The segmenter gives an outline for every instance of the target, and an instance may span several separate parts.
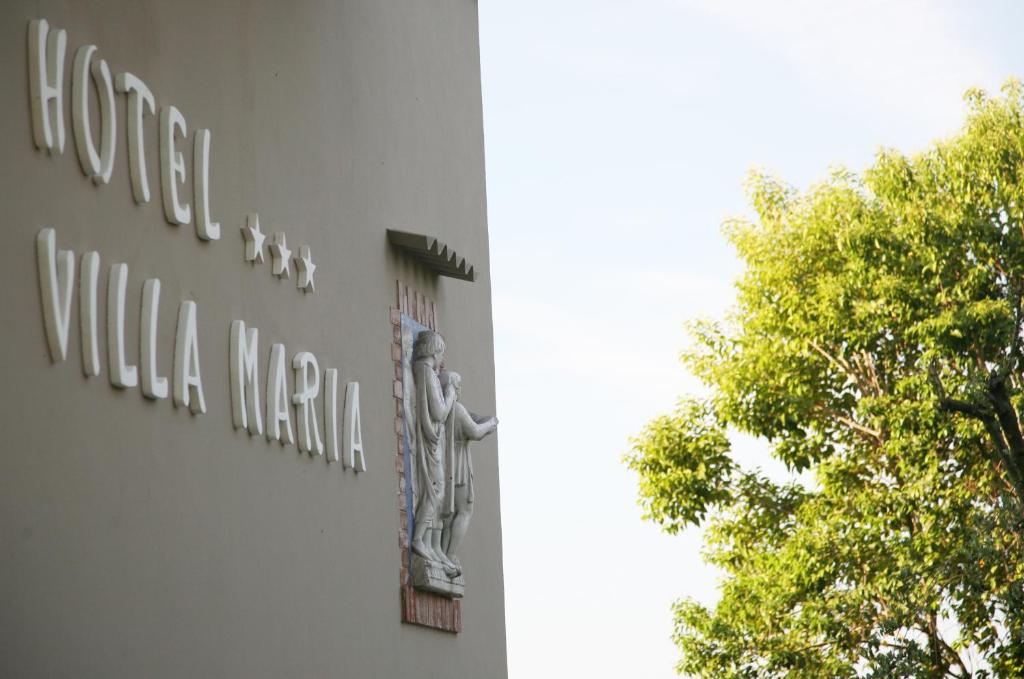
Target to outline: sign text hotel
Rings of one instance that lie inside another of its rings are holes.
[[[259,380],[259,332],[241,320],[231,320],[229,350],[231,406],[234,426],[316,455],[361,472],[366,469],[361,435],[358,382],[348,382],[344,394],[343,423],[339,421],[338,369],[320,369],[316,356],[306,351],[290,357],[296,388],[289,394],[287,374],[289,360],[283,343],[272,343],[264,390]],[[199,312],[196,301],[182,300],[178,307],[171,376],[158,375],[156,358],[160,279],[147,279],[142,287],[138,365],[131,363],[125,345],[127,263],[113,263],[107,268],[106,307],[106,361],[111,385],[121,389],[139,388],[144,398],[167,399],[197,415],[207,411],[200,360]],[[146,172],[144,120],[157,114],[156,99],[142,79],[126,71],[113,77],[106,61],[96,57],[96,46],[84,44],[75,52],[70,83],[72,131],[78,159],[84,174],[100,187],[111,179],[117,143],[116,93],[127,96],[126,134],[129,176],[134,200],[141,205],[151,200],[150,182]],[[101,367],[98,327],[100,255],[94,251],[82,253],[77,278],[75,252],[58,249],[55,229],[46,227],[37,234],[37,254],[43,320],[51,362],[60,363],[67,359],[71,320],[71,304],[77,279],[83,371],[87,377],[99,376]],[[210,130],[198,129],[193,136],[191,203],[181,192],[188,167],[178,145],[188,134],[184,116],[174,105],[162,105],[158,114],[159,182],[164,215],[171,225],[194,224],[198,239],[219,241],[222,231],[210,214],[209,178]],[[38,149],[62,155],[66,141],[64,106],[67,33],[40,19],[29,22],[28,57],[33,139]],[[296,285],[303,293],[312,293],[314,266],[309,246],[300,246],[298,256],[293,258],[283,233],[276,233],[269,247],[272,275],[289,279],[292,260],[297,268]],[[255,265],[264,262],[264,234],[260,232],[258,215],[249,214],[243,230],[245,260]],[[99,97],[99,140],[95,138],[90,119],[89,99],[94,85]],[[322,404],[324,437],[317,422],[318,398]],[[296,426],[293,434],[291,408],[295,409]]]

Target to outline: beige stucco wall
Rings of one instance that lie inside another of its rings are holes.
[[[500,677],[506,674],[496,436],[475,447],[477,509],[462,555],[468,582],[460,635],[400,623],[397,488],[389,307],[395,303],[395,280],[402,279],[437,299],[450,365],[465,375],[464,398],[479,412],[495,411],[476,3],[471,0],[357,0],[310,2],[10,2],[0,5],[0,139],[0,198],[4,222],[0,252],[0,383],[0,677]],[[156,118],[145,119],[147,164],[153,201],[140,207],[132,201],[126,154],[124,97],[118,96],[117,154],[111,183],[97,188],[79,169],[70,117],[70,77],[74,50],[91,42],[115,72],[130,71],[145,81],[161,105],[175,104],[189,123],[189,142],[179,142],[191,174],[191,134],[201,126],[212,131],[211,186],[213,216],[222,223],[222,240],[202,244],[191,226],[173,227],[165,222],[160,199]],[[362,427],[369,471],[360,475],[232,428],[228,372],[228,331],[234,318],[259,328],[261,381],[271,342],[284,342],[289,356],[303,349],[361,386]],[[171,373],[175,315],[180,299],[198,302],[200,352],[208,413],[199,416],[110,386],[106,361],[106,270],[115,260],[129,265],[127,346],[129,359],[137,363],[141,282],[153,276],[162,280],[158,364],[163,375]],[[58,247],[100,253],[100,377],[83,377],[75,298],[67,361],[51,365],[44,338],[34,240],[42,227],[56,228]],[[32,145],[26,30],[35,17],[68,31],[64,114],[69,135],[64,155],[47,156]],[[264,232],[285,231],[291,248],[309,243],[318,267],[312,296],[243,261],[240,228],[247,212],[258,212]],[[435,278],[391,250],[384,238],[389,226],[438,235],[477,266],[477,283]]]

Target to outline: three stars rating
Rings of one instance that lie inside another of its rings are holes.
[[[310,247],[306,245],[299,246],[297,258],[292,256],[292,250],[287,247],[286,236],[282,231],[273,234],[271,242],[267,248],[270,254],[271,274],[278,278],[290,278],[291,262],[294,258],[297,273],[296,286],[304,292],[313,292],[315,288],[313,275],[317,267],[313,262]],[[244,241],[244,259],[254,265],[264,262],[264,244],[268,236],[260,231],[258,214],[250,212],[247,216],[246,224],[241,230]]]

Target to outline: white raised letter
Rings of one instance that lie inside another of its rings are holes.
[[[149,203],[150,194],[146,167],[143,128],[143,117],[147,111],[149,115],[155,114],[155,101],[154,97],[144,82],[133,74],[127,72],[118,74],[115,81],[117,92],[127,93],[127,144],[129,160],[129,171],[133,197],[137,204]]]
[[[54,228],[43,228],[37,236],[37,262],[43,309],[44,325],[51,362],[55,363],[64,361],[66,357],[75,262],[73,251],[56,249]]]
[[[206,413],[206,406],[203,392],[199,358],[196,320],[197,306],[195,301],[187,300],[181,302],[178,313],[175,346],[173,376],[173,401],[177,407],[189,407],[193,414]]]
[[[298,444],[299,450],[317,454],[323,454],[323,447],[316,419],[315,405],[314,401],[319,391],[320,379],[318,362],[313,354],[309,352],[299,352],[293,358],[292,365],[295,372],[295,392],[292,397],[292,401],[297,410],[297,422]]]
[[[187,127],[183,116],[175,106],[166,106],[160,109],[160,149],[161,183],[164,210],[166,219],[174,225],[191,223],[191,205],[180,203],[178,195],[178,182],[185,182],[185,163],[181,152],[176,150],[174,146],[177,131],[181,137],[187,136]]]
[[[341,460],[338,443],[338,419],[337,402],[338,370],[334,368],[329,368],[324,370],[324,413],[327,462],[337,462]]]
[[[267,434],[268,440],[279,440],[283,445],[293,443],[293,437],[288,404],[287,382],[285,364],[285,346],[279,342],[272,345],[267,380]],[[282,433],[281,425],[282,421],[285,425]]]
[[[209,163],[210,131],[206,129],[198,129],[195,134],[194,140],[193,169],[193,183],[194,203],[196,207],[196,230],[199,238],[205,240],[218,240],[220,236],[220,224],[212,221],[210,214],[209,197]]]
[[[49,153],[62,153],[65,145],[65,133],[63,107],[63,85],[64,63],[67,36],[63,29],[55,29],[51,32],[45,19],[30,20],[29,29],[29,77],[34,143],[39,150],[45,149]]]
[[[257,359],[258,345],[258,328],[246,329],[244,321],[233,320],[230,327],[230,339],[229,360],[231,376],[231,392],[233,421],[235,428],[247,428],[250,435],[263,434],[263,428],[259,396],[259,388]]]
[[[149,279],[144,282],[142,297],[142,309],[140,323],[140,351],[141,373],[141,387],[143,395],[152,399],[162,399],[168,396],[168,381],[166,377],[158,376],[156,358],[158,314],[161,284],[159,279]]]
[[[366,467],[361,432],[359,397],[359,382],[349,382],[346,388],[345,407],[344,450],[345,466],[353,468],[357,471],[366,471]],[[359,459],[359,465],[356,464],[356,454]]]
[[[83,371],[86,376],[99,376],[100,368],[98,333],[98,281],[100,258],[98,252],[91,251],[83,254],[81,258],[80,291],[80,328],[83,364]]]
[[[136,365],[127,365],[125,359],[125,300],[127,283],[128,267],[126,263],[114,263],[108,271],[107,300],[107,326],[108,368],[112,385],[121,388],[137,387],[138,379]]]
[[[84,45],[76,51],[73,68],[72,91],[72,116],[77,152],[83,172],[97,184],[108,184],[112,172],[116,139],[116,116],[113,84],[107,62],[102,59],[93,62],[92,57],[97,48],[93,45]],[[90,123],[88,100],[90,73],[100,92],[101,152],[97,152]]]

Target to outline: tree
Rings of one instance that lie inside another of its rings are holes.
[[[705,526],[705,558],[723,572],[719,602],[712,608],[687,599],[674,606],[680,672],[705,677],[951,677],[1024,676],[1024,358],[1021,343],[1024,278],[1024,88],[1010,80],[999,98],[968,92],[969,115],[960,133],[911,158],[886,149],[862,176],[835,170],[828,180],[801,193],[763,174],[749,180],[756,220],[727,222],[725,231],[745,265],[733,308],[723,320],[692,323],[694,342],[682,360],[707,385],[706,397],[685,399],[675,413],[653,420],[635,440],[625,462],[637,473],[644,515],[672,533],[691,525]],[[737,465],[731,457],[730,430],[765,438],[771,453],[808,481],[779,484]]]

